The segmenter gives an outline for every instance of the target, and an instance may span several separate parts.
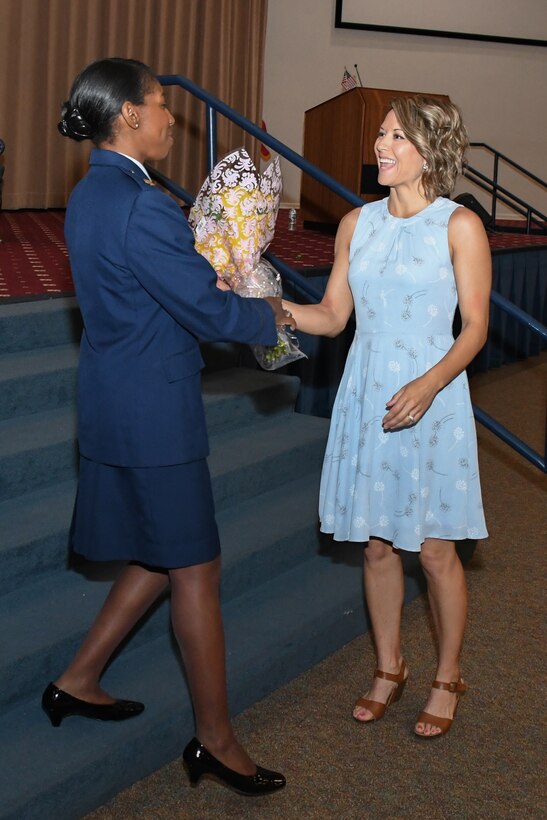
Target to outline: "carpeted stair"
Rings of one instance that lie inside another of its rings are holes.
[[[115,725],[71,717],[55,730],[39,706],[43,687],[60,673],[82,639],[109,588],[116,567],[91,567],[68,558],[67,535],[75,488],[76,462],[74,397],[80,318],[74,299],[61,299],[5,305],[0,308],[0,618],[2,625],[0,656],[0,748],[3,764],[0,776],[0,818],[69,820],[83,815],[128,785],[180,755],[185,742],[193,733],[192,713],[178,655],[169,628],[168,601],[164,598],[129,640],[104,674],[104,686],[115,695],[143,700],[147,711],[135,720]],[[239,712],[346,643],[365,629],[360,573],[348,563],[331,557],[316,528],[318,483],[328,421],[293,413],[298,379],[235,366],[240,353],[232,345],[212,345],[204,349],[208,364],[203,383],[211,443],[210,465],[223,547],[223,603],[227,636],[230,697],[233,713]]]

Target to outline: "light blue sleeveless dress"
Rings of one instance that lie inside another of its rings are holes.
[[[403,386],[428,370],[444,356],[454,342],[452,324],[458,296],[448,243],[448,221],[457,204],[440,197],[419,213],[406,219],[390,216],[386,199],[362,207],[350,246],[349,282],[355,303],[356,331],[334,405],[321,482],[319,511],[322,531],[333,535],[335,540],[365,542],[373,535],[389,541],[397,548],[417,552],[426,537],[453,540],[487,537],[480,490],[475,426],[465,371],[438,393],[426,414],[413,426],[393,432],[383,432],[381,421],[387,411],[386,403]]]

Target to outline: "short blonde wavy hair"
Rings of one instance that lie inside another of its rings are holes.
[[[464,156],[469,144],[468,136],[459,110],[453,103],[421,95],[409,97],[399,97],[392,100],[390,104],[406,137],[416,148],[427,164],[421,179],[426,198],[432,202],[437,196],[450,194],[454,188],[457,178],[461,174],[464,164]]]

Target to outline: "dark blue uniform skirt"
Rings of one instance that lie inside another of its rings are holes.
[[[71,547],[75,552],[95,561],[128,560],[166,569],[183,567],[210,561],[219,555],[220,547],[209,472],[206,459],[188,463],[162,467],[134,468],[105,465],[80,457],[79,480],[70,537]]]

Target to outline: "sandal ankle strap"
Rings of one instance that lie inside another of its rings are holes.
[[[376,669],[374,673],[374,677],[378,678],[383,679],[397,683],[401,683],[405,679],[406,665],[403,659],[399,672],[395,674]]]
[[[449,691],[451,693],[463,693],[468,689],[467,684],[464,683],[462,679],[448,683],[436,680],[432,682],[432,687],[441,690]]]

